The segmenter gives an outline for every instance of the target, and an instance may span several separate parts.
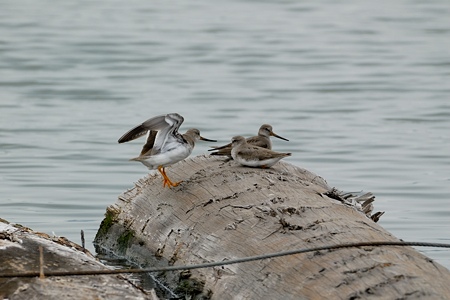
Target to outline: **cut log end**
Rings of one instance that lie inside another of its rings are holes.
[[[0,275],[0,299],[118,299],[158,299],[152,295],[136,287],[123,277],[106,275],[89,276],[85,275],[73,276],[48,276],[53,272],[64,272],[68,273],[78,271],[95,272],[104,270],[109,268],[102,264],[85,249],[80,246],[61,237],[51,237],[44,233],[35,232],[28,228],[10,224],[4,220],[0,219]],[[25,277],[23,273],[36,273]]]

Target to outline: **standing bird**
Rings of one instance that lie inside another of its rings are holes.
[[[232,146],[231,155],[235,161],[244,166],[265,168],[269,168],[283,158],[291,155],[291,153],[281,153],[277,152],[264,148],[248,144],[245,138],[241,136],[236,136],[232,138]]]
[[[170,180],[165,171],[165,167],[176,163],[186,158],[191,154],[197,140],[203,140],[213,142],[217,141],[211,140],[201,137],[199,129],[189,129],[185,134],[181,134],[177,131],[184,120],[182,116],[176,113],[157,116],[149,119],[125,133],[118,141],[120,143],[131,141],[147,134],[147,138],[145,143],[139,156],[129,160],[139,161],[151,170],[157,169],[164,178],[163,186],[173,187],[177,186],[182,181],[174,183]]]
[[[272,148],[272,143],[269,136],[273,136],[286,141],[290,141],[289,140],[274,133],[271,125],[267,124],[264,124],[259,128],[258,135],[246,139],[247,143],[256,146],[264,148],[271,150]],[[210,154],[212,155],[227,156],[231,157],[231,152],[232,146],[230,142],[229,144],[219,147],[215,147],[208,151],[217,151],[212,153]]]

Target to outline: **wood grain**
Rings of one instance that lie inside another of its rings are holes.
[[[120,195],[116,203],[108,208],[107,216],[96,237],[98,247],[110,250],[144,266],[155,265],[183,265],[225,260],[293,249],[362,241],[398,241],[395,237],[358,210],[343,204],[324,195],[330,188],[322,178],[308,171],[281,161],[269,169],[259,169],[240,167],[234,161],[227,162],[215,157],[198,156],[179,163],[167,169],[168,176],[175,181],[184,180],[180,186],[171,189],[163,188],[160,175],[149,175],[138,181],[133,188]],[[297,255],[207,269],[160,274],[170,287],[198,298],[227,299],[408,299],[413,298],[444,299],[450,296],[450,272],[411,247],[389,247],[352,248]],[[195,285],[192,290],[183,287]]]

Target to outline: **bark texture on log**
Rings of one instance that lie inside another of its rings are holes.
[[[257,169],[241,167],[232,161],[226,163],[217,158],[201,156],[187,159],[167,169],[168,176],[174,180],[185,180],[179,186],[171,189],[163,188],[160,175],[149,175],[138,181],[134,187],[120,196],[115,204],[109,207],[96,237],[97,247],[110,250],[143,266],[166,265],[183,265],[225,260],[295,249],[335,244],[366,241],[398,241],[395,237],[355,208],[347,206],[323,194],[331,189],[323,179],[310,172],[281,161],[269,169]],[[392,247],[351,248],[296,255],[213,268],[160,274],[178,294],[189,294],[198,298],[227,299],[351,299],[366,298],[399,299],[422,298],[432,299],[447,298],[450,294],[450,272],[411,247]]]
[[[95,259],[91,254],[79,251],[81,247],[63,238],[51,238],[43,233],[34,232],[24,227],[16,227],[3,222],[0,218],[0,273],[5,274],[29,272],[33,271],[40,272],[40,255],[39,246],[43,246],[43,259],[44,273],[50,271],[100,270],[107,268]],[[0,278],[0,299],[21,299],[25,300],[38,299],[146,299],[158,299],[131,284],[122,275],[96,275],[94,276],[79,276],[47,277],[43,278],[31,277]]]

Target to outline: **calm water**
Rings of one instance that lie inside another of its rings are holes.
[[[220,2],[195,1],[111,1],[106,5],[91,1],[4,1],[0,15],[0,217],[42,231],[80,242],[79,233],[83,228],[89,241],[93,239],[107,206],[115,202],[118,195],[147,173],[143,165],[126,161],[139,151],[142,141],[118,146],[117,140],[126,130],[152,116],[176,111],[185,117],[184,129],[197,126],[205,137],[226,142],[235,134],[254,135],[262,123],[272,124],[276,133],[288,138],[291,142],[274,141],[275,150],[294,152],[288,161],[323,176],[331,185],[347,191],[371,191],[377,196],[376,210],[387,211],[379,223],[399,238],[413,241],[450,242],[450,17],[450,1],[345,1],[234,1]],[[420,249],[425,253],[450,268],[450,250]],[[199,142],[193,154],[204,154],[210,144]]]

